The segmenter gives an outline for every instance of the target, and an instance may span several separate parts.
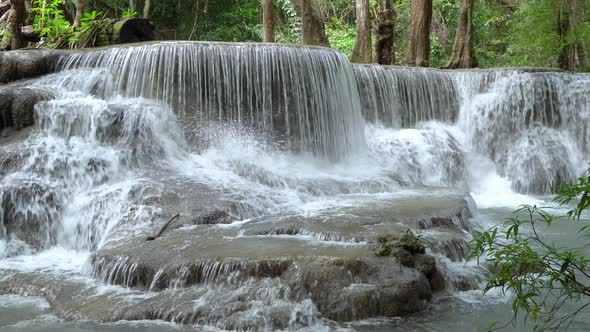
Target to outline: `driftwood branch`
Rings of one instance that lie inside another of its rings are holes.
[[[181,215],[179,214],[177,214],[171,218],[161,229],[158,233],[157,235],[148,237],[146,240],[147,241],[151,241],[156,239],[161,236],[171,223]]]
[[[5,11],[3,14],[2,11],[0,11],[0,23],[2,23],[7,20],[8,15],[8,11]]]
[[[0,1],[0,28],[7,28],[4,26],[4,22],[6,22],[8,18],[10,10],[11,7],[10,2],[4,2],[1,0]]]
[[[7,12],[10,8],[10,2],[4,2],[0,1],[0,14]]]

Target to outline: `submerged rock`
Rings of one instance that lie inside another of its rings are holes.
[[[399,240],[404,233],[400,223],[415,226],[418,218],[444,207],[451,211],[448,205],[465,204],[465,199],[431,200],[414,211],[407,204],[397,211],[398,218],[391,217],[390,210],[385,210],[390,219],[383,219],[382,212],[365,208],[355,212],[361,216],[342,220],[342,215],[334,214],[342,221],[340,229],[336,221],[309,218],[306,223],[296,218],[273,219],[285,228],[302,231],[307,224],[309,230],[320,231],[321,222],[325,222],[323,232],[332,230],[332,238],[312,237],[295,232],[271,233],[262,230],[278,230],[271,220],[260,218],[234,226],[192,223],[193,217],[212,214],[223,205],[221,197],[209,188],[208,194],[199,198],[207,189],[191,191],[181,185],[169,183],[166,189],[150,188],[132,194],[134,200],[162,207],[163,214],[182,210],[184,221],[153,241],[144,241],[152,228],[110,241],[91,258],[92,274],[100,280],[130,288],[109,292],[72,281],[56,280],[45,274],[15,274],[7,279],[0,275],[0,291],[34,294],[46,297],[54,309],[67,319],[107,321],[157,319],[184,324],[205,324],[231,330],[271,330],[313,326],[323,318],[338,321],[347,321],[379,317],[403,316],[425,309],[435,292],[451,287],[455,289],[471,287],[468,278],[453,277],[447,287],[446,270],[439,268],[433,257],[424,254],[424,248],[406,245],[413,264],[401,264],[395,257],[376,257],[364,241],[352,241],[347,232],[353,230],[359,239],[368,240],[387,229],[396,230],[389,236],[380,236],[381,241]],[[206,202],[214,204],[211,208],[198,208]]]
[[[229,327],[260,326],[261,322],[245,322],[241,319],[252,307],[252,301],[258,301],[257,289],[267,289],[265,285],[272,282],[274,295],[290,303],[312,303],[318,316],[338,321],[347,321],[385,316],[390,317],[410,314],[425,309],[434,293],[446,288],[446,280],[433,257],[425,254],[426,248],[431,243],[424,241],[420,246],[408,236],[407,230],[429,215],[448,220],[459,217],[468,210],[464,195],[448,195],[428,200],[418,206],[385,204],[369,207],[353,208],[316,217],[288,216],[263,216],[240,222],[238,226],[213,224],[214,220],[240,219],[227,200],[211,189],[194,190],[194,184],[176,184],[157,189],[153,188],[142,192],[136,199],[162,208],[162,223],[174,212],[179,212],[182,218],[152,242],[144,240],[159,228],[151,228],[127,238],[107,242],[106,246],[96,252],[91,259],[93,276],[104,282],[126,286],[133,289],[157,291],[160,299],[174,290],[184,290],[182,294],[203,294],[205,288],[211,290],[229,287],[228,295],[238,288],[240,296],[227,295],[223,298],[209,293],[206,298],[190,300],[208,304],[197,308],[181,305],[182,309],[149,310],[141,306],[134,309],[133,319],[142,319],[148,310],[150,319],[176,320],[185,323],[214,321],[216,326]],[[292,316],[264,301],[259,309],[269,314],[272,328],[284,328],[298,324],[309,326],[304,316]],[[378,238],[382,241],[399,241],[399,249],[406,252],[411,261],[405,262],[396,257],[376,257],[367,243]],[[437,228],[460,229],[455,223],[437,223]],[[224,312],[227,318],[220,318],[220,312]]]
[[[302,296],[309,294],[323,316],[333,320],[342,321],[349,321],[381,316],[392,317],[415,312],[424,309],[431,298],[432,294],[426,278],[417,271],[403,266],[391,259],[375,257],[364,257],[357,259],[341,259],[319,258],[301,262],[292,268],[287,274],[286,278],[294,291]]]

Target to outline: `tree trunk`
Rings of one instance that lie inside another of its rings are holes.
[[[7,14],[5,24],[5,32],[8,32],[4,36],[2,40],[1,47],[3,49],[14,50],[24,47],[22,38],[21,29],[25,19],[25,7],[24,0],[10,0],[11,7]]]
[[[474,52],[473,33],[473,25],[472,18],[474,7],[474,0],[463,0],[460,12],[458,25],[450,61],[445,67],[450,69],[463,68],[472,68],[477,66],[477,63]]]
[[[330,47],[329,41],[326,34],[324,22],[316,15],[312,5],[312,0],[291,0],[292,3],[295,9],[300,15],[302,23],[302,43],[308,45],[312,45]]]
[[[84,16],[84,12],[85,12],[88,0],[77,0],[76,7],[76,12],[74,21],[73,26],[75,28],[79,28],[81,23],[81,20]]]
[[[408,65],[420,66],[424,67],[429,66],[430,48],[430,39],[432,12],[432,0],[412,0],[411,7],[411,21],[408,45],[404,63]]]
[[[192,40],[192,37],[195,36],[195,40],[198,40],[198,36],[197,25],[199,17],[200,1],[198,0],[193,0],[193,16],[194,16],[192,29],[190,34],[188,40]]]
[[[131,12],[135,12],[137,10],[136,1],[137,0],[129,0],[129,8]]]
[[[582,9],[579,0],[568,0],[563,2],[562,8],[559,15],[559,23],[558,28],[562,46],[558,61],[560,68],[571,71],[581,70],[584,65],[584,48],[583,43],[577,35],[579,35],[582,28]]]
[[[263,21],[264,35],[264,42],[269,43],[275,43],[275,13],[274,9],[273,0],[262,0]]]
[[[394,0],[379,0],[378,3],[377,31],[377,39],[375,47],[376,61],[382,65],[391,65],[395,62],[394,45],[394,23],[395,17]]]
[[[145,0],[144,8],[143,13],[143,17],[147,19],[148,18],[149,18],[151,10],[151,0]]]
[[[372,54],[371,24],[370,15],[370,0],[356,0],[356,23],[357,27],[356,40],[352,54],[351,61],[357,63],[373,63]]]

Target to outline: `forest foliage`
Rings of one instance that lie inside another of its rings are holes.
[[[561,0],[476,0],[474,14],[474,47],[480,67],[530,66],[557,67],[560,49],[565,46],[560,43],[557,26],[559,19]],[[262,23],[260,15],[260,0],[226,0],[222,1],[208,0],[162,0],[153,6],[152,19],[160,29],[174,32],[174,39],[186,39],[237,42],[259,42],[263,40]],[[355,0],[316,0],[317,10],[326,23],[326,30],[331,46],[350,56],[355,43],[356,34],[355,13]],[[460,6],[460,0],[434,0],[431,39],[431,67],[442,67],[450,57]],[[299,42],[301,30],[300,19],[289,0],[275,0],[277,15],[277,41],[289,43]],[[396,0],[395,5],[395,59],[401,59],[406,51],[410,22],[410,0]],[[568,38],[582,40],[586,49],[590,49],[590,1],[583,1],[583,30]],[[125,8],[125,0],[107,0],[112,7]],[[193,24],[196,32],[191,35]],[[374,8],[377,0],[371,0]],[[372,18],[377,14],[372,9]]]
[[[590,50],[590,0],[579,0],[580,8],[576,10],[582,18],[579,27],[560,36],[560,22],[566,14],[562,8],[567,8],[569,0],[474,0],[473,19],[473,48],[478,67],[529,66],[558,67],[562,50],[576,43]],[[160,0],[149,2],[149,19],[154,23],[163,39],[239,42],[262,42],[264,37],[261,0]],[[357,37],[355,0],[311,0],[316,15],[325,23],[326,33],[331,46],[351,56]],[[456,0],[432,0],[432,10],[429,67],[444,67],[451,57],[453,42],[457,29],[462,1]],[[276,16],[276,41],[282,43],[300,43],[302,31],[301,17],[293,5],[293,0],[274,0]],[[406,54],[410,30],[411,0],[392,0],[395,8],[394,31],[394,58],[398,63]],[[107,18],[121,18],[138,12],[142,13],[146,0],[88,0],[86,11],[103,13]],[[370,0],[372,26],[375,30],[378,11],[378,0]],[[74,14],[77,0],[65,0],[65,9]],[[28,24],[39,23],[37,19],[28,17]],[[581,69],[590,70],[588,58]],[[58,29],[65,27],[59,25],[50,28]],[[377,33],[373,33],[373,45]],[[34,0],[38,2],[53,0]]]

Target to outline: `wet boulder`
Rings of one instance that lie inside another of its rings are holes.
[[[444,277],[437,267],[435,258],[433,256],[426,254],[426,247],[427,243],[420,237],[415,235],[411,230],[407,230],[405,234],[399,235],[394,235],[390,234],[377,236],[377,241],[373,249],[376,255],[382,257],[394,257],[402,266],[414,269],[421,273],[428,281],[430,286],[429,289],[433,292],[439,291],[445,289],[445,282]]]
[[[30,152],[28,148],[24,143],[31,133],[31,127],[18,131],[13,128],[9,127],[0,130],[0,177],[11,174],[19,168],[23,163],[23,162]]]
[[[59,193],[56,189],[44,184],[30,180],[24,179],[12,180],[0,187],[0,202],[2,209],[0,220],[5,232],[3,236],[9,239],[17,239],[23,241],[35,250],[40,250],[48,248],[56,243],[57,233],[62,212],[62,206],[61,197]]]
[[[0,88],[0,130],[10,127],[19,130],[33,125],[35,121],[34,114],[35,105],[41,101],[49,99],[49,94],[39,90],[14,86],[5,86]]]
[[[403,315],[424,309],[432,297],[432,293],[427,280],[419,271],[405,267],[391,258],[377,257],[365,257],[357,259],[346,259],[320,258],[302,262],[291,269],[295,271],[290,282],[294,291],[302,295],[309,295],[324,317],[338,321],[349,321],[382,316],[391,317]]]

